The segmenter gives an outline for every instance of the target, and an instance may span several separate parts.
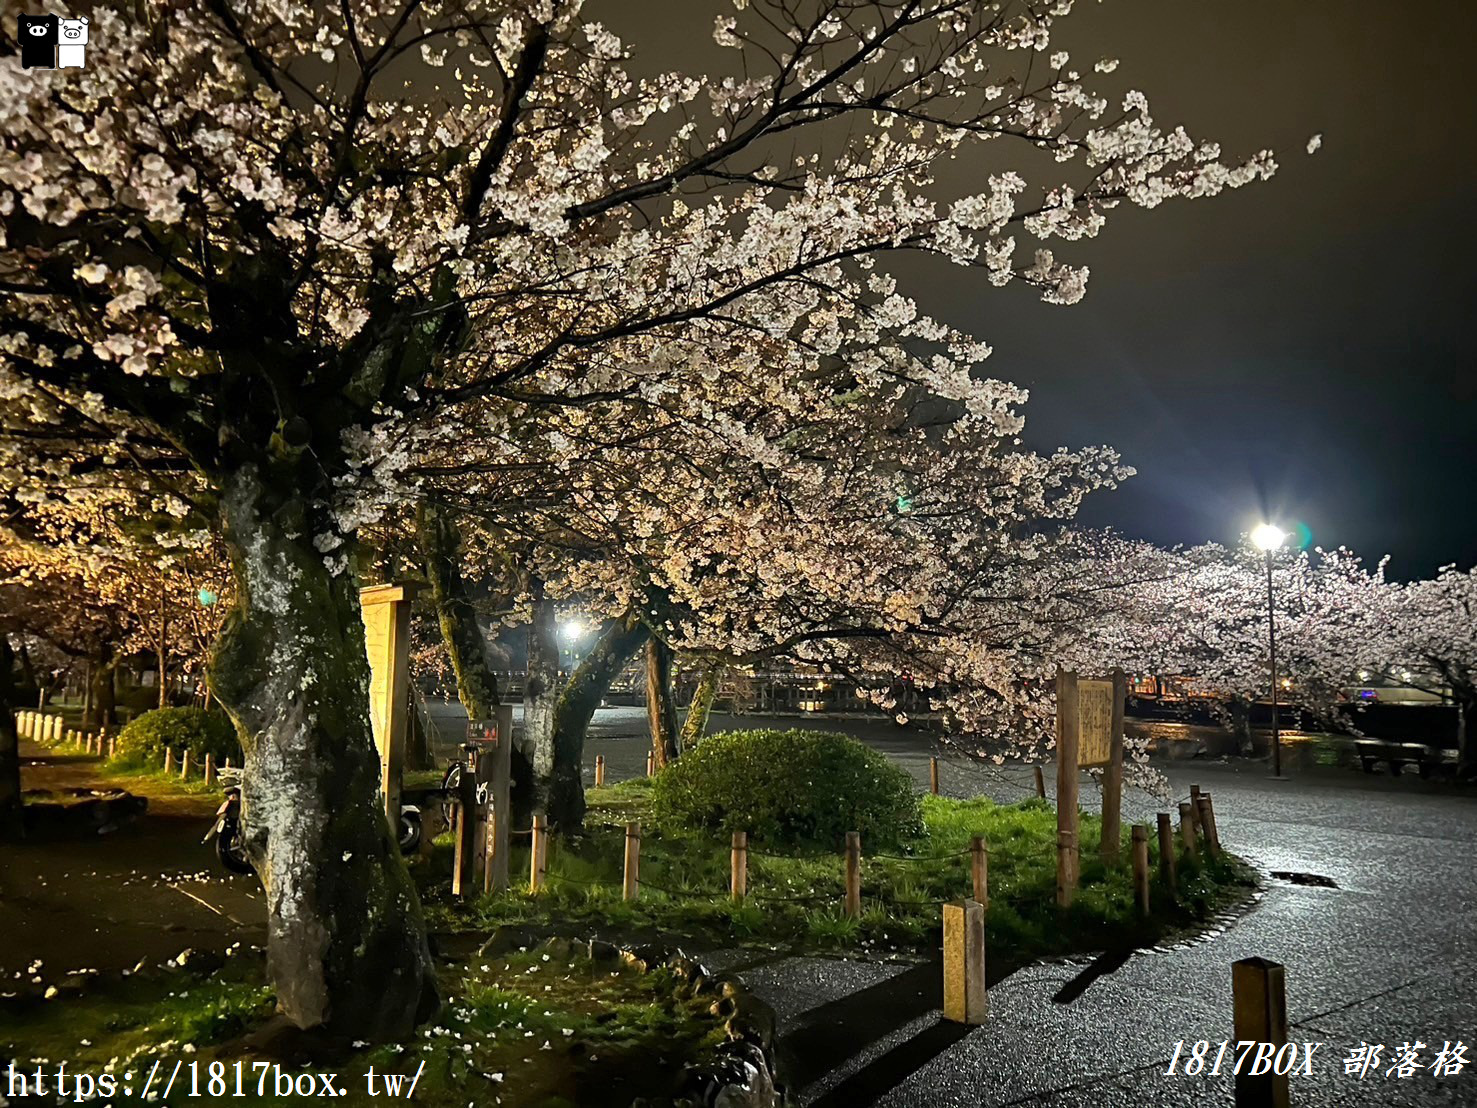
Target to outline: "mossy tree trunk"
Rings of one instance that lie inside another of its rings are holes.
[[[681,751],[686,752],[696,745],[705,735],[710,714],[718,692],[724,669],[722,661],[710,660],[703,667],[683,724],[679,741]]]
[[[646,703],[650,737],[656,766],[660,769],[674,762],[678,756],[676,711],[672,685],[672,650],[664,641],[654,635],[647,640],[645,648]]]
[[[380,763],[368,719],[368,662],[354,576],[344,568],[334,574],[314,544],[315,532],[328,527],[323,509],[310,510],[290,467],[264,473],[250,462],[223,476],[220,490],[224,535],[236,583],[237,604],[227,617],[211,659],[211,686],[236,723],[244,747],[243,820],[247,850],[264,884],[268,921],[268,967],[280,1010],[298,1027],[321,1027],[344,1037],[372,1040],[402,1038],[436,1011],[439,1001],[418,896],[399,852],[380,795]]]
[[[467,583],[461,571],[460,555],[462,538],[454,518],[443,509],[424,502],[417,509],[418,539],[440,629],[456,676],[458,699],[471,719],[490,719],[501,700],[497,680],[489,662],[489,654]],[[526,827],[533,809],[534,781],[531,760],[517,745],[512,750],[512,776],[513,826]]]
[[[12,840],[20,837],[22,830],[21,788],[18,737],[14,714],[15,706],[12,670],[14,655],[8,637],[0,635],[0,840]]]
[[[571,675],[560,696],[555,717],[554,760],[553,773],[547,784],[546,803],[550,823],[566,832],[577,830],[582,825],[585,803],[581,770],[584,744],[590,722],[615,677],[631,660],[649,636],[649,629],[632,616],[606,623],[592,648]]]
[[[559,653],[555,602],[545,597],[542,582],[534,578],[528,587],[533,598],[532,619],[528,635],[523,721],[525,739],[532,753],[535,788],[534,810],[547,813],[550,793],[555,776],[556,756],[555,741],[559,686]]]
[[[90,730],[115,727],[117,723],[115,673],[122,659],[112,645],[104,643],[92,662],[90,676],[91,694],[84,724],[85,729]]]

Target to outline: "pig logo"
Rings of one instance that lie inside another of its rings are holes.
[[[37,16],[21,14],[18,18],[18,39],[21,45],[22,63],[23,68],[54,68],[56,64],[56,51],[59,40],[59,18],[53,15],[43,15]]]
[[[88,22],[85,17],[73,19],[63,17],[59,19],[59,41],[57,51],[57,68],[77,67],[82,69],[85,65],[85,51],[88,40]]]

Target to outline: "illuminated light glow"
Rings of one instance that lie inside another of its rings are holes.
[[[197,597],[200,604],[205,607],[209,607],[215,604],[217,597],[216,593],[207,588],[201,587],[198,592]]]
[[[1261,523],[1251,533],[1250,537],[1252,542],[1258,549],[1267,552],[1280,548],[1288,537],[1286,532],[1268,523]]]

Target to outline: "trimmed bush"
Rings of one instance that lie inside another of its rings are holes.
[[[242,754],[232,722],[224,713],[192,707],[158,709],[144,713],[124,726],[118,736],[118,756],[122,759],[147,765],[162,764],[166,747],[173,749],[177,758],[182,749],[189,748],[192,762],[200,763],[208,752],[219,765],[229,758],[239,766]]]
[[[844,734],[806,731],[753,730],[718,733],[686,752],[654,779],[652,808],[659,823],[670,828],[742,830],[758,841],[815,845],[837,850],[847,831],[860,831],[865,845],[890,845],[921,830],[921,809],[910,777],[880,754]]]

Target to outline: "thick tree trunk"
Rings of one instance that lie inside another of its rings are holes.
[[[697,744],[705,735],[708,721],[721,682],[724,666],[720,661],[710,661],[703,668],[682,726],[679,743],[681,751],[685,753]]]
[[[323,1027],[336,1035],[371,1040],[401,1038],[435,1013],[439,1002],[420,904],[383,808],[380,763],[368,720],[368,663],[355,579],[347,570],[333,574],[315,545],[307,510],[293,489],[274,488],[249,464],[225,477],[222,490],[224,533],[236,582],[237,604],[227,617],[211,661],[211,682],[217,696],[235,721],[244,746],[243,819],[247,848],[265,886],[268,915],[268,967],[280,1011],[299,1027]]]
[[[676,712],[672,686],[672,652],[669,646],[657,636],[648,639],[645,649],[646,700],[649,731],[656,767],[662,768],[674,762],[678,756]]]
[[[555,773],[555,729],[559,690],[559,652],[555,603],[544,596],[542,582],[536,580],[531,583],[533,602],[532,622],[528,632],[526,677],[524,695],[524,735],[532,752],[535,791],[534,810],[546,813]]]
[[[569,833],[582,826],[585,804],[581,771],[584,743],[590,721],[614,679],[630,661],[649,635],[649,630],[632,616],[606,624],[593,647],[572,674],[559,699],[555,722],[554,769],[546,799],[549,821]]]
[[[0,635],[0,840],[19,838],[22,832],[21,788],[18,737],[14,715],[13,651],[8,638]]]
[[[496,677],[489,664],[486,644],[460,565],[461,536],[454,520],[437,507],[423,503],[417,509],[418,539],[441,631],[456,676],[458,697],[470,719],[491,719],[500,700]],[[512,750],[512,818],[514,827],[527,827],[533,808],[534,789],[532,763],[525,751],[516,746]]]
[[[90,730],[115,727],[117,723],[116,704],[115,671],[121,660],[110,645],[105,644],[91,664],[90,682],[91,686],[90,702],[85,718],[85,729]]]

